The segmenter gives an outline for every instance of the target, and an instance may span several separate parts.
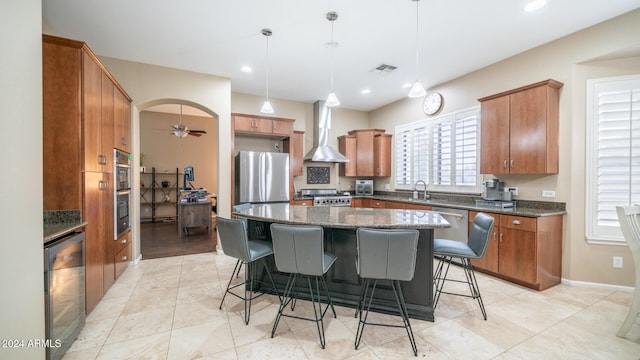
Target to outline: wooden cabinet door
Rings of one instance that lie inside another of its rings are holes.
[[[281,120],[271,120],[272,124],[272,128],[271,131],[273,134],[277,134],[286,136],[291,134],[294,132],[293,129],[294,126],[293,121]]]
[[[480,174],[502,174],[509,173],[509,167],[510,110],[510,100],[508,95],[484,101],[481,104],[481,126],[480,149]]]
[[[546,173],[547,133],[547,86],[540,86],[511,94],[510,99],[510,155],[509,173],[514,174],[525,174]]]
[[[356,155],[357,151],[357,147],[356,136],[345,135],[338,137],[338,149],[340,153],[349,159],[349,162],[339,164],[339,176],[357,176],[357,160]]]
[[[386,206],[386,202],[381,200],[371,199],[370,200],[370,207],[373,208],[385,208]]]
[[[273,131],[273,121],[270,119],[259,118],[255,118],[254,121],[255,122],[255,126],[254,131],[260,133],[271,134]]]
[[[379,134],[374,137],[374,176],[391,176],[391,157],[392,135],[388,134]]]
[[[355,132],[357,149],[356,154],[356,176],[374,176],[374,130],[359,130]]]
[[[537,262],[536,241],[535,232],[529,231],[518,230],[501,226],[501,230],[499,252],[499,273],[508,277],[534,285],[537,281]]]
[[[100,134],[101,152],[106,158],[107,165],[102,167],[102,172],[113,172],[113,154],[115,115],[115,96],[114,98],[115,87],[113,83],[103,71],[102,75],[101,86],[102,89],[101,94],[101,117]]]
[[[391,201],[385,201],[385,208],[390,209],[406,209],[406,206],[407,204],[401,202]]]
[[[255,125],[254,124],[254,118],[236,115],[233,116],[234,122],[234,129],[235,131],[246,132],[254,132]]]
[[[367,198],[352,198],[352,207],[361,208],[369,208],[371,207],[370,204],[371,199]]]
[[[111,250],[111,265],[105,265],[107,260],[107,244],[113,248],[113,183],[110,173],[84,172],[84,196],[83,217],[88,223],[85,231],[86,241],[85,239],[86,304],[87,314],[93,309],[105,292],[105,276],[108,284],[113,282],[114,273],[108,271],[113,271],[113,254]],[[107,268],[107,274],[104,273]]]
[[[131,260],[131,243],[129,243],[121,250],[115,254],[115,274],[116,278],[119,277],[126,268]]]
[[[290,203],[292,205],[309,206],[313,206],[313,200],[307,199],[303,200],[291,200]]]
[[[303,171],[304,131],[293,131],[288,138],[283,141],[283,147],[285,152],[289,153],[290,168],[290,172],[291,176],[303,176]]]
[[[117,89],[114,92],[114,142],[113,147],[128,153],[131,153],[131,121],[130,116],[131,106],[129,101],[125,95]]]
[[[428,211],[432,210],[432,206],[428,205],[423,205],[411,203],[406,203],[405,205],[405,209],[410,210],[421,210]]]
[[[102,93],[102,71],[89,55],[83,55],[83,123],[82,121],[83,130],[84,171],[102,172],[107,163],[107,160],[102,152],[101,133]]]

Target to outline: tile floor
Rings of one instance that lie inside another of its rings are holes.
[[[222,310],[217,309],[225,287],[236,260],[213,252],[175,257],[145,260],[127,269],[88,317],[85,328],[63,359],[309,359],[413,359],[405,330],[367,326],[359,350],[354,350],[353,344],[357,323],[350,308],[336,307],[338,318],[326,317],[325,325],[327,340],[326,350],[320,349],[315,323],[287,318],[282,318],[275,337],[270,339],[270,332],[277,309],[277,297],[263,296],[253,304],[250,324],[246,327],[242,320],[243,302],[229,295]],[[617,338],[615,334],[626,315],[632,294],[559,285],[542,292],[533,291],[479,273],[478,278],[488,312],[488,321],[483,321],[476,303],[470,299],[443,295],[435,314],[435,323],[415,320],[411,322],[421,358],[446,359],[640,359],[640,326],[634,326],[630,335],[631,340]],[[308,302],[300,301],[295,309],[297,314],[308,314],[313,311]],[[395,316],[376,314],[377,321],[398,321]]]

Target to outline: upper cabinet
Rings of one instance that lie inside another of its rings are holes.
[[[351,131],[346,135],[338,138],[339,147],[339,151],[350,160],[348,163],[340,163],[339,170],[341,176],[391,176],[391,155],[392,135],[385,134],[385,130],[379,129],[360,129]]]
[[[231,114],[234,122],[234,131],[238,134],[246,134],[250,135],[254,134],[269,135],[277,135],[288,136],[293,132],[294,124],[294,120],[292,119],[268,118],[250,115],[238,114]]]
[[[291,176],[302,176],[303,174],[304,131],[295,130],[289,137],[283,141],[283,151],[289,153],[290,158],[290,170]]]
[[[132,153],[131,144],[131,106],[130,101],[126,95],[116,89],[114,92],[114,143],[113,147],[117,149],[128,153]]]
[[[544,81],[479,99],[481,103],[481,138],[480,149],[481,153],[480,174],[553,174],[559,171],[558,159],[559,91],[563,84],[554,80]]]

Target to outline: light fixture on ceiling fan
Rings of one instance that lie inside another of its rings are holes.
[[[327,98],[325,102],[325,106],[330,107],[335,107],[340,105],[340,102],[334,92],[334,63],[333,59],[334,49],[338,47],[338,43],[334,41],[333,30],[333,26],[334,22],[338,17],[337,12],[327,12],[326,17],[331,23],[331,41],[326,44],[331,50],[331,72],[330,93]]]
[[[272,105],[269,100],[269,42],[269,38],[272,34],[271,29],[265,28],[261,30],[266,39],[266,98],[260,110],[261,113],[270,114],[274,113],[274,109]]]
[[[409,92],[408,97],[413,98],[417,98],[422,97],[426,95],[426,91],[423,86],[419,80],[419,28],[418,30],[419,24],[419,0],[410,0],[416,2],[416,57],[415,55],[416,61],[416,77],[414,82]]]
[[[206,134],[206,131],[202,130],[191,130],[186,127],[182,122],[182,104],[180,104],[180,115],[179,124],[175,124],[171,126],[172,130],[172,134],[179,138],[183,138],[187,136],[187,135],[191,135],[196,137],[200,137],[202,134]]]

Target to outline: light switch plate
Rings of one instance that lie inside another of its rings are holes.
[[[614,256],[613,259],[613,268],[622,268],[623,266],[623,257],[618,256]]]

